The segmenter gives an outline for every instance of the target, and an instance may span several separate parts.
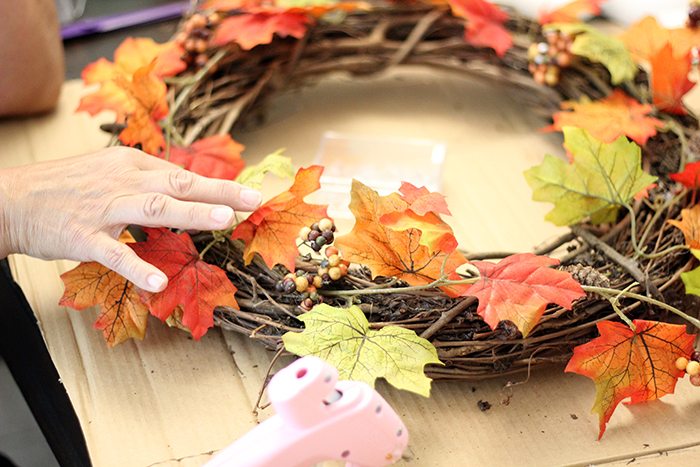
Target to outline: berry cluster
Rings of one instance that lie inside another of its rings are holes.
[[[572,61],[571,46],[573,39],[571,35],[554,30],[545,32],[546,42],[533,43],[528,50],[529,70],[538,84],[545,84],[549,86],[554,86],[559,83],[560,70],[569,66]]]
[[[690,382],[695,386],[700,386],[700,351],[694,351],[689,361],[686,357],[680,357],[676,360],[675,365],[678,370],[685,371],[690,377]]]
[[[221,16],[217,13],[212,13],[206,16],[197,12],[191,16],[186,20],[182,29],[177,35],[175,39],[176,43],[185,49],[185,53],[183,59],[189,64],[193,64],[199,68],[203,67],[208,61],[207,51],[209,47],[214,28],[221,22]]]
[[[318,253],[325,247],[323,251],[324,257],[314,272],[299,269],[293,273],[289,273],[280,281],[276,285],[277,291],[289,294],[296,292],[302,295],[301,308],[308,311],[317,303],[322,302],[322,296],[318,294],[318,289],[338,280],[347,275],[349,262],[343,260],[338,249],[332,245],[336,228],[331,219],[325,218],[309,227],[303,227],[298,234],[302,242]]]
[[[697,28],[700,24],[700,1],[695,0],[690,3],[689,7],[687,25],[690,28]]]

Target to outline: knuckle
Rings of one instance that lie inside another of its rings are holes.
[[[149,195],[146,200],[143,207],[144,215],[148,218],[160,218],[164,216],[167,211],[168,207],[169,201],[167,196],[159,193],[154,193],[156,194]]]
[[[177,170],[174,170],[169,173],[169,184],[173,192],[177,196],[185,196],[191,192],[195,183],[195,178],[193,174],[186,170],[181,169]]]
[[[128,257],[127,251],[122,245],[117,243],[109,247],[105,252],[105,257],[106,265],[111,269],[115,270],[120,269],[126,264]]]

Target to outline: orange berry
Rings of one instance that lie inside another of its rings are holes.
[[[318,276],[322,276],[328,273],[328,268],[320,267],[319,267],[317,271]]]
[[[194,49],[195,47],[196,52],[201,53],[205,52],[208,48],[208,44],[206,40],[202,39],[196,39],[194,45]]]
[[[193,28],[201,28],[206,26],[207,20],[203,15],[199,14],[193,14],[187,22],[191,23]]]
[[[322,279],[321,275],[314,275],[312,284],[313,282],[314,287],[318,288],[322,287],[323,283],[323,279]]]
[[[340,259],[339,255],[335,254],[334,254],[328,257],[329,266],[330,265],[331,267],[335,267],[339,265],[340,263]]]
[[[556,57],[556,63],[561,67],[566,67],[570,65],[572,60],[572,57],[570,53],[566,52],[559,52]]]
[[[540,70],[536,70],[536,71],[533,75],[534,80],[539,84],[541,84],[541,85],[545,83],[545,73]]]
[[[687,358],[683,357],[679,357],[675,362],[675,365],[677,369],[681,371],[685,371],[688,363],[689,362]]]
[[[333,255],[338,255],[339,253],[339,249],[333,246],[330,246],[325,249],[325,253],[326,257],[329,257]]]
[[[195,40],[191,38],[189,38],[185,41],[184,48],[188,51],[194,51],[195,47]]]
[[[700,363],[695,361],[689,361],[687,365],[685,371],[691,376],[695,376],[700,375]]]
[[[348,271],[348,265],[344,263],[342,263],[338,266],[341,271],[341,273],[343,276],[347,275]]]

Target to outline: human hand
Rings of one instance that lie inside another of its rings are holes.
[[[167,276],[154,266],[139,258],[133,250],[116,239],[127,225],[203,230],[219,230],[229,228],[234,220],[234,210],[252,211],[262,202],[260,193],[233,182],[205,178],[165,161],[130,148],[120,147],[106,149],[92,154],[16,168],[0,170],[0,259],[11,253],[22,253],[44,259],[69,259],[81,261],[96,261],[120,274],[144,290],[155,292],[163,290],[167,284]]]

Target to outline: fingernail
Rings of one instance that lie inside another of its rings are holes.
[[[157,291],[161,291],[163,289],[166,282],[165,278],[159,275],[155,274],[152,274],[147,277],[147,282],[150,287]]]
[[[234,214],[233,209],[227,206],[219,206],[221,207],[216,207],[211,210],[210,215],[211,218],[216,221],[223,224],[229,222],[232,218]]]
[[[262,198],[261,193],[255,190],[243,189],[240,194],[240,199],[248,206],[253,208],[257,208],[261,204]]]

